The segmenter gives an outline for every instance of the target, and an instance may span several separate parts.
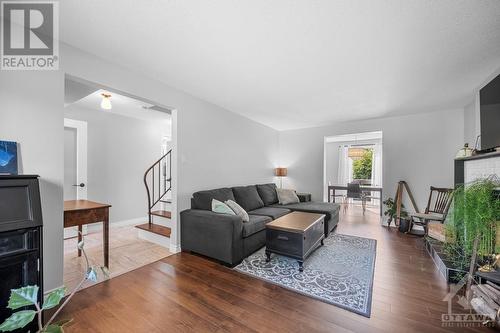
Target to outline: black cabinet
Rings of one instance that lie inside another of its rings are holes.
[[[29,285],[39,285],[39,299],[43,296],[42,273],[42,220],[38,176],[21,175],[17,176],[6,176],[0,175],[0,323],[12,314],[12,311],[6,308],[10,294],[10,290]],[[15,331],[15,333],[26,332],[37,332],[36,320],[23,329]]]

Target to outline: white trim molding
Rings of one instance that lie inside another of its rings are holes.
[[[177,253],[181,252],[181,246],[179,245],[176,246],[175,244],[170,244],[169,251],[174,254]]]
[[[83,187],[77,187],[77,199],[82,199],[87,200],[87,148],[88,143],[87,141],[87,122],[83,121],[66,118],[64,118],[64,127],[76,129],[77,135],[76,141],[77,149],[77,183],[83,183],[86,185]]]

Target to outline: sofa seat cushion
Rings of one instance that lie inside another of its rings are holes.
[[[267,216],[272,218],[273,220],[285,215],[291,212],[291,211],[292,210],[281,207],[277,208],[278,207],[261,207],[263,208],[256,209],[249,212],[249,214]]]
[[[243,237],[245,238],[265,229],[266,224],[272,221],[271,217],[259,215],[251,215],[250,213],[249,218],[249,222],[243,223]]]
[[[284,205],[273,205],[270,207],[282,208],[286,208],[292,211],[298,211],[314,213],[325,214],[326,216],[326,220],[330,219],[338,213],[340,209],[340,204],[335,203],[317,202],[302,202],[298,203]]]
[[[217,189],[195,192],[193,195],[192,204],[192,208],[194,209],[211,210],[212,199],[215,199],[219,201],[224,202],[228,200],[235,200],[232,189],[230,188],[221,188]]]
[[[278,203],[278,199],[277,190],[276,184],[272,183],[268,184],[264,184],[256,185],[257,190],[259,195],[266,206],[267,206]]]
[[[258,193],[255,185],[248,186],[241,186],[232,188],[236,202],[248,212],[258,208],[264,207],[264,204]]]

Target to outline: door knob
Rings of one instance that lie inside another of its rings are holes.
[[[81,188],[85,187],[85,184],[83,183],[79,183],[81,184],[74,184],[71,186],[79,187],[83,187]]]

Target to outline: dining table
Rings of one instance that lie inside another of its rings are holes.
[[[328,202],[335,202],[336,195],[336,191],[342,191],[340,190],[346,191],[347,189],[347,185],[329,185],[328,188]],[[382,202],[382,196],[383,188],[379,186],[374,186],[360,185],[361,191],[366,192],[379,192],[380,194],[380,199],[379,197],[380,202],[379,207],[380,205],[380,216],[382,216],[383,207]]]

